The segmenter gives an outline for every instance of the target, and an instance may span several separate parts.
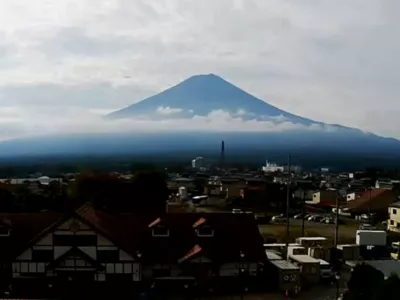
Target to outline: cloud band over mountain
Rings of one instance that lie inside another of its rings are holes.
[[[245,119],[246,112],[241,111],[232,113],[221,110],[215,110],[205,116],[196,115],[192,112],[177,108],[161,107],[154,111],[153,115],[136,116],[135,118],[117,119],[103,118],[103,111],[90,111],[78,109],[66,111],[61,116],[47,111],[33,113],[29,111],[24,112],[10,107],[2,107],[0,111],[0,130],[1,140],[16,138],[46,135],[77,133],[103,133],[142,132],[184,131],[245,132],[278,132],[296,130],[323,131],[332,131],[336,130],[334,126],[324,126],[313,124],[308,126],[291,122],[282,116],[272,117],[267,116],[263,119]]]

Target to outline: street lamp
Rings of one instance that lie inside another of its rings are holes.
[[[335,275],[336,283],[336,299],[340,298],[339,297],[339,284],[341,276],[340,273],[336,273]]]

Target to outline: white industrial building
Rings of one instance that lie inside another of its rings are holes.
[[[199,169],[204,168],[204,161],[203,157],[196,157],[196,158],[192,160],[192,168]]]
[[[263,171],[266,172],[276,172],[280,171],[282,172],[284,171],[284,167],[282,166],[280,166],[274,163],[270,163],[269,161],[266,161],[266,165],[262,167]]]
[[[262,167],[262,170],[265,172],[288,172],[288,167],[287,165],[283,166],[275,164],[276,163],[271,163],[268,161],[266,161],[266,165]],[[296,165],[292,165],[290,168],[291,172],[296,173],[301,173],[302,169],[301,166]]]

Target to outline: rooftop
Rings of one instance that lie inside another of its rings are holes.
[[[289,255],[290,258],[299,262],[300,263],[319,263],[319,260],[316,259],[310,256],[306,255]]]
[[[270,250],[266,250],[265,252],[268,259],[269,260],[282,260],[282,256],[281,256],[274,251]]]
[[[271,263],[280,269],[291,270],[299,270],[299,267],[296,266],[292,263],[286,260],[275,260],[271,261]]]
[[[393,203],[389,206],[391,207],[400,208],[400,201],[398,201]]]
[[[348,202],[345,206],[345,208],[358,211],[377,210],[383,210],[388,208],[392,203],[396,202],[397,199],[395,195],[392,190],[388,189],[383,189],[377,188],[370,190],[366,191],[360,195],[360,197],[354,200]]]

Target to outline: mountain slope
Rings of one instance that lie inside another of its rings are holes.
[[[113,119],[124,118],[129,118],[143,115],[155,117],[159,113],[162,115],[160,108],[168,108],[171,112],[166,111],[164,116],[173,117],[190,117],[196,115],[201,116],[205,116],[216,110],[221,110],[248,120],[251,119],[261,120],[273,117],[283,117],[297,123],[305,125],[309,125],[317,122],[291,114],[269,104],[251,95],[221,78],[213,74],[207,75],[198,75],[190,77],[177,85],[166,90],[158,94],[110,114],[106,117]]]
[[[168,153],[179,156],[183,153],[195,156],[219,155],[219,147],[221,140],[225,141],[228,155],[242,156],[260,162],[276,153],[284,156],[288,153],[309,156],[312,161],[316,157],[326,165],[337,155],[342,157],[347,156],[364,163],[374,165],[376,161],[384,160],[387,164],[396,163],[400,156],[400,141],[390,138],[384,138],[355,129],[336,125],[329,125],[308,119],[286,112],[247,93],[219,77],[211,74],[194,76],[163,92],[106,116],[107,121],[112,122],[117,119],[143,116],[156,122],[160,119],[167,119],[166,124],[174,118],[183,118],[183,130],[175,131],[171,129],[160,132],[139,130],[128,132],[124,127],[120,132],[70,134],[14,140],[0,143],[0,157],[48,155],[162,155]],[[191,131],[184,126],[195,116],[207,116],[218,109],[229,113],[234,117],[247,120],[269,121],[260,123],[263,130],[234,132],[230,129],[240,127],[225,128],[232,124],[232,118],[218,130],[205,130],[203,122],[200,129]],[[306,126],[290,126],[283,130],[269,130],[263,126],[271,123],[275,126],[289,123],[305,125]]]

